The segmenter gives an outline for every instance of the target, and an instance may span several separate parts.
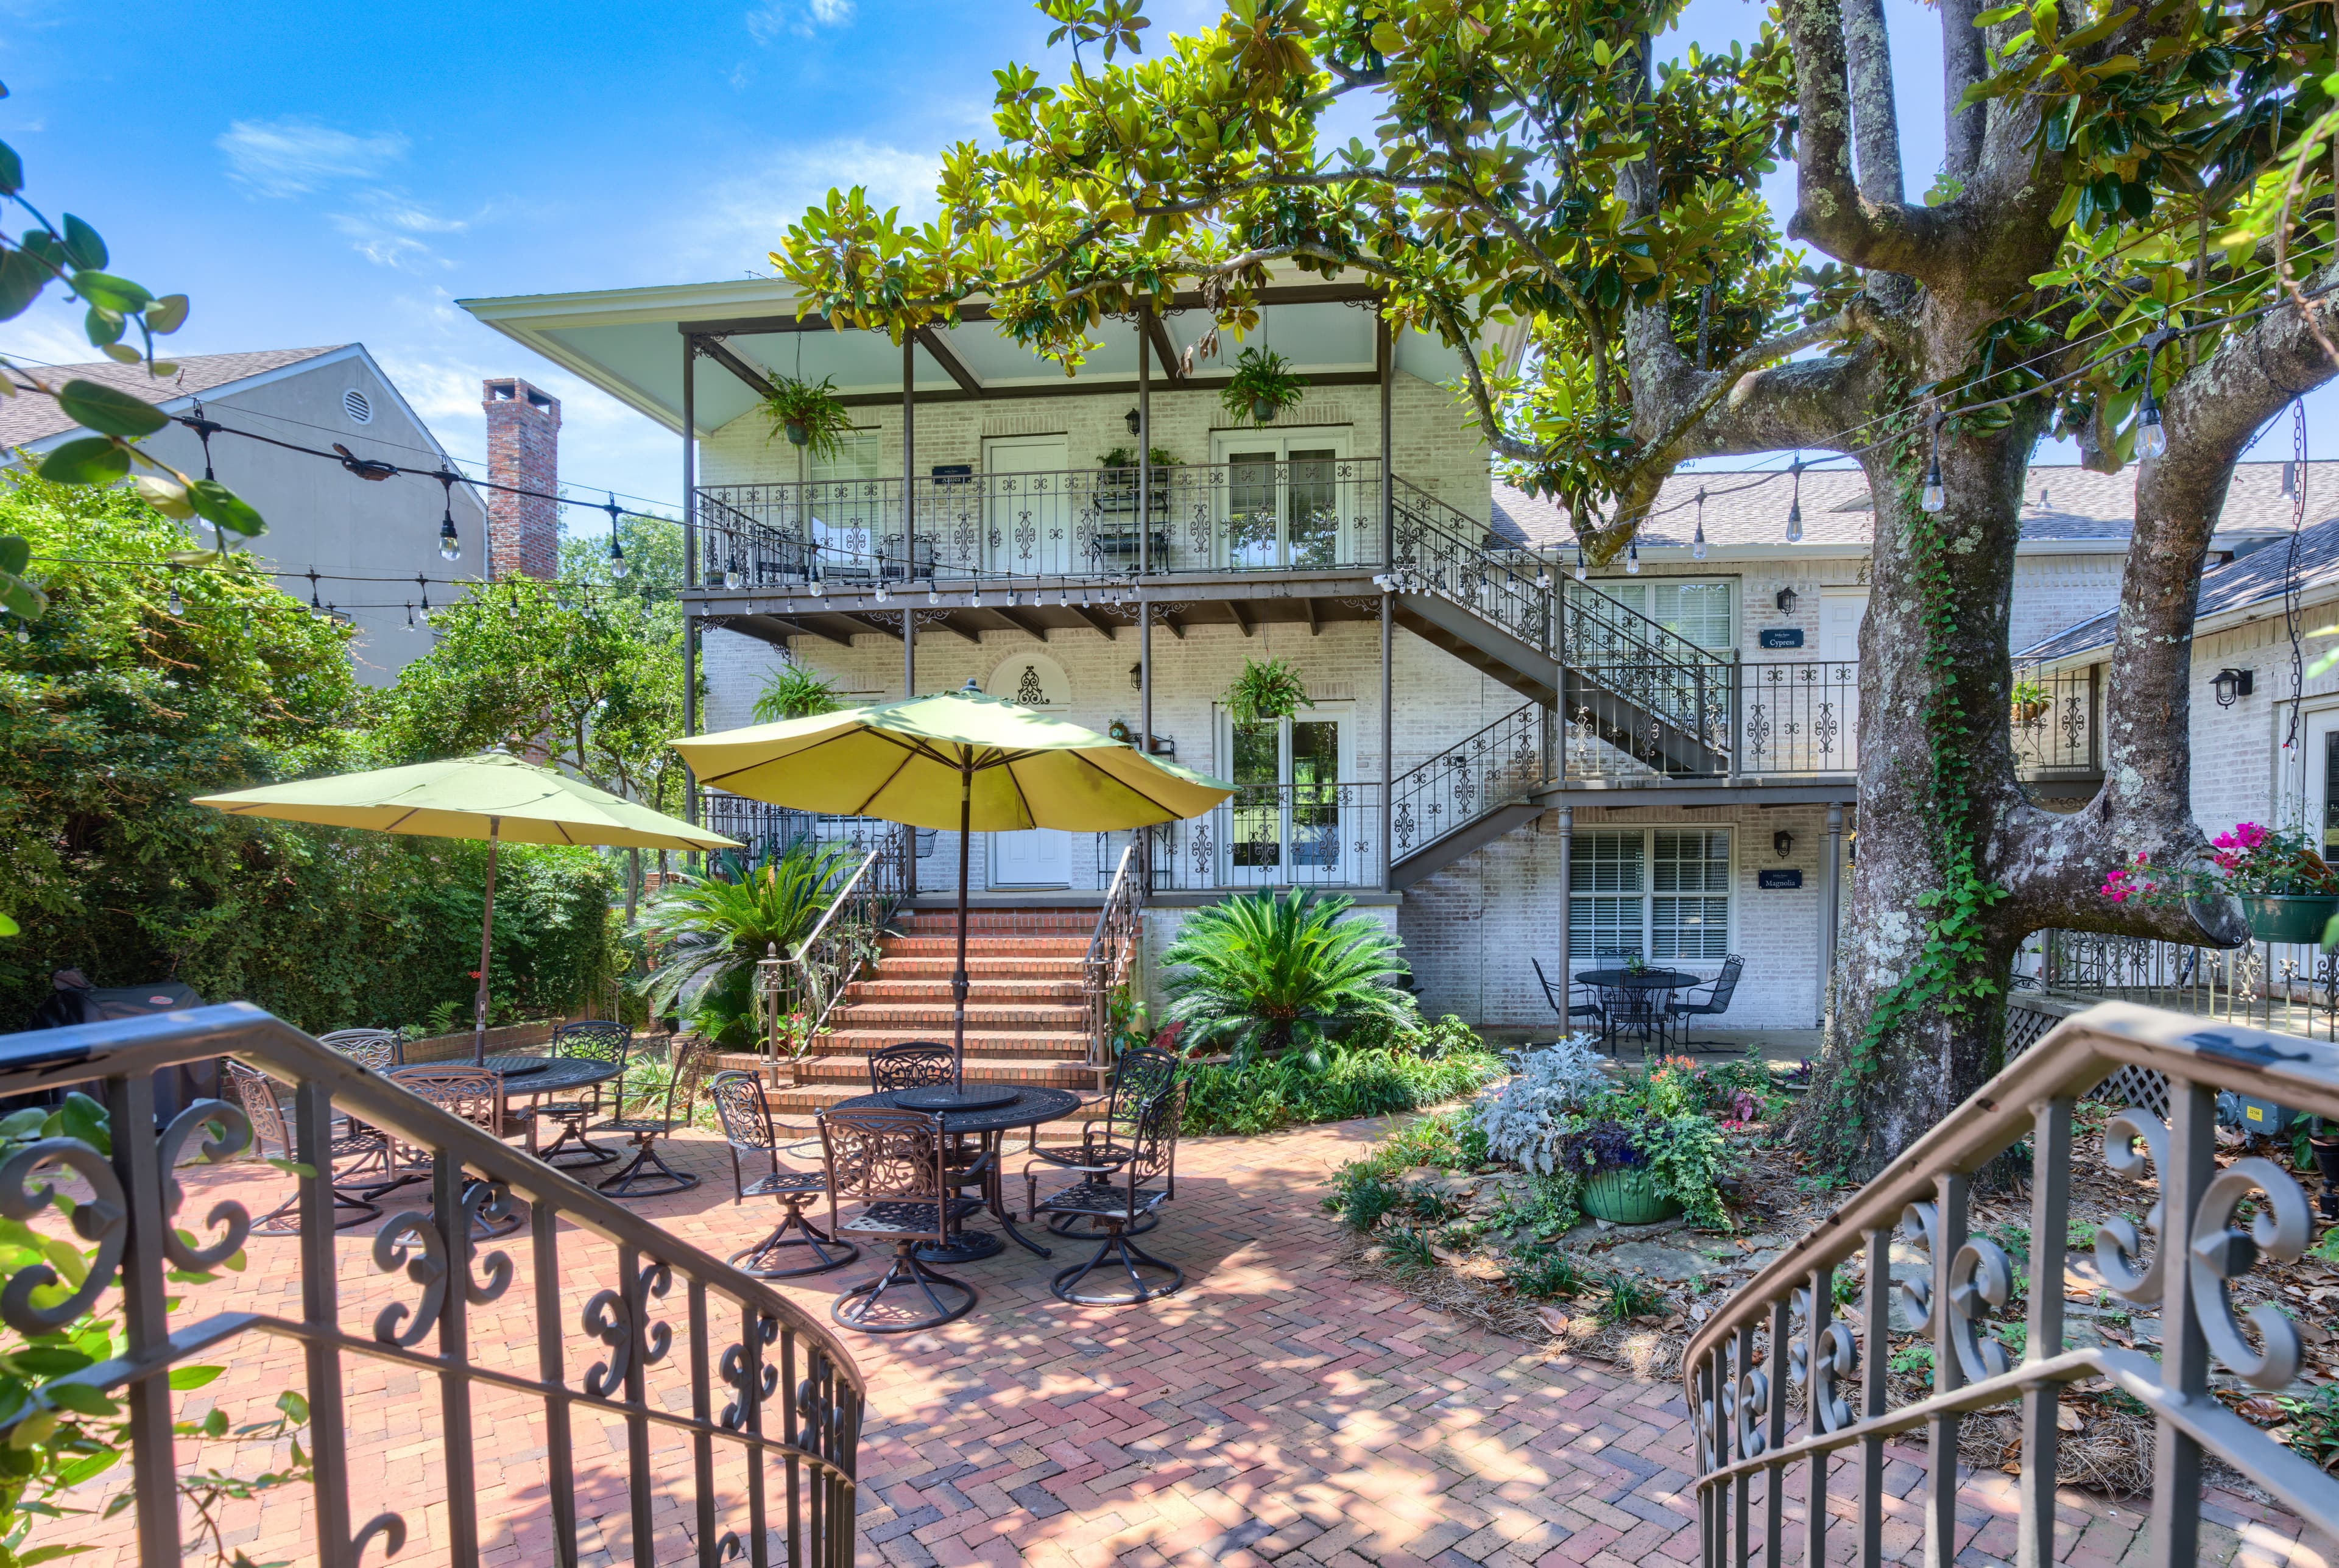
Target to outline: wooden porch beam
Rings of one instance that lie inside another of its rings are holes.
[[[1115,640],[1118,623],[1100,615],[1089,606],[1077,605],[1066,606],[1093,629],[1104,636],[1108,641]]]
[[[980,636],[978,632],[972,632],[956,624],[953,612],[942,612],[938,619],[924,624],[940,627],[972,644],[980,645]]]
[[[901,641],[903,634],[896,616],[881,613],[835,612],[852,624],[857,632],[867,632],[883,635]]]
[[[788,636],[808,636],[850,648],[850,637],[804,622],[765,612],[757,611],[733,616],[700,616],[703,625],[725,625],[733,620],[761,622]]]
[[[1181,372],[1179,357],[1160,315],[1156,313],[1150,316],[1148,322],[1150,339],[1156,357],[1167,381],[1174,387],[1185,379]]]
[[[916,341],[968,396],[980,400],[987,394],[984,385],[964,363],[942,336],[930,326],[921,326],[913,332]]]
[[[1186,639],[1186,622],[1167,611],[1157,611],[1157,623],[1170,631],[1173,636],[1181,641]]]
[[[722,366],[760,397],[773,396],[776,390],[770,380],[726,346],[721,340],[711,337],[702,340],[703,353]]]
[[[1321,626],[1317,608],[1315,596],[1305,595],[1299,597],[1311,636],[1320,636]]]
[[[1017,609],[998,607],[993,611],[1012,627],[1033,636],[1044,644],[1048,639],[1049,626]]]
[[[1255,624],[1244,612],[1239,601],[1233,598],[1219,601],[1225,606],[1232,621],[1246,637],[1256,636]]]

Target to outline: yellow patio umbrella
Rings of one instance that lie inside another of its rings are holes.
[[[1235,786],[1170,763],[1142,755],[1130,745],[1037,711],[982,694],[970,680],[964,689],[675,741],[698,781],[745,796],[809,812],[856,815],[959,833],[958,933],[954,979],[954,1053],[962,1087],[970,835],[973,833],[1018,831],[1041,827],[1085,833],[1132,829],[1199,815],[1230,796]]]
[[[701,851],[740,847],[735,842],[641,806],[574,778],[497,751],[471,756],[319,778],[200,797],[192,802],[232,814],[415,835],[484,840],[489,843],[478,991],[475,1000],[474,1062],[484,1060],[497,848],[499,842]]]

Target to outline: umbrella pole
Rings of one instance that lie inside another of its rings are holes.
[[[953,981],[954,1012],[953,1044],[954,1087],[962,1092],[963,1088],[963,1046],[966,1002],[969,987],[967,960],[968,898],[970,870],[971,785],[972,768],[970,757],[962,759],[958,880],[958,923],[955,972]]]
[[[492,919],[500,817],[490,816],[489,847],[485,884],[485,902],[478,986],[475,998],[474,1065],[483,1065],[485,1038],[489,1011],[489,980],[492,930]]]

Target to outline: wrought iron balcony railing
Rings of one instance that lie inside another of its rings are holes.
[[[738,841],[746,846],[743,853],[751,862],[782,854],[799,842],[837,847],[854,860],[881,848],[928,860],[934,853],[935,831],[908,828],[879,819],[800,811],[703,787],[699,798],[699,823],[710,830]],[[904,886],[912,885],[905,868],[897,873]]]
[[[2009,708],[2009,736],[2018,767],[2029,775],[2051,777],[2059,774],[2098,774],[2102,772],[2100,666],[2080,670],[2047,671],[2017,667]]]
[[[2229,950],[2132,936],[2055,929],[2035,932],[2017,957],[2012,982],[2019,990],[2077,1001],[2117,1000],[2188,1013],[2194,1016],[2324,1040],[2339,1039],[2339,958],[2311,943],[2252,942]]]
[[[1381,838],[1381,788],[1376,782],[1239,786],[1229,799],[1200,816],[1149,829],[1148,883],[1152,892],[1209,892],[1272,887],[1377,888],[1382,883],[1386,853]]]
[[[85,1276],[67,1293],[46,1264],[26,1267],[0,1289],[0,1318],[26,1336],[106,1317],[119,1326],[120,1355],[55,1380],[112,1394],[128,1411],[131,1506],[110,1529],[133,1528],[139,1563],[174,1568],[183,1561],[173,1369],[229,1357],[255,1336],[298,1347],[313,1477],[302,1539],[325,1568],[354,1568],[370,1543],[397,1552],[427,1509],[448,1561],[479,1563],[503,1487],[483,1485],[474,1399],[500,1407],[498,1430],[540,1432],[541,1455],[493,1454],[549,1561],[574,1565],[584,1550],[656,1561],[676,1503],[694,1529],[698,1560],[847,1567],[854,1558],[855,1464],[866,1388],[851,1357],[826,1327],[785,1297],[564,1174],[247,1004],[13,1035],[0,1041],[0,1097],[81,1090],[106,1109],[108,1147],[69,1134],[16,1142],[1,1170],[7,1213],[37,1221],[60,1180],[85,1187],[72,1228],[92,1249]],[[288,1136],[297,1201],[271,1219],[295,1233],[261,1236],[241,1202],[211,1203],[201,1224],[183,1215],[183,1161],[229,1159],[252,1145],[254,1120],[242,1107],[206,1098],[158,1120],[157,1074],[225,1056],[265,1075],[291,1101],[262,1118]],[[396,1142],[403,1165],[426,1174],[427,1205],[390,1212],[370,1247],[372,1279],[334,1237],[364,1165],[350,1160],[350,1129]],[[429,1484],[406,1491],[353,1464],[349,1432],[400,1420],[418,1395],[431,1400]],[[205,1293],[232,1289],[184,1277],[220,1267],[248,1246],[287,1252],[298,1295],[242,1293],[231,1310],[206,1312]],[[607,1283],[567,1322],[563,1293],[581,1277]],[[513,1461],[541,1464],[541,1495],[514,1479]],[[0,1421],[5,1430],[50,1406],[35,1403]],[[233,1370],[202,1396],[214,1404],[239,1375]]]
[[[2153,1563],[2188,1568],[2201,1561],[2204,1455],[2235,1468],[2327,1539],[2339,1533],[2339,1480],[2229,1408],[2212,1390],[2213,1366],[2247,1388],[2270,1394],[2290,1386],[2301,1366],[2300,1328],[2269,1305],[2235,1310],[2261,1260],[2298,1258],[2313,1234],[2309,1200],[2279,1162],[2256,1157],[2217,1165],[2215,1100],[2226,1089],[2306,1114],[2339,1120],[2339,1047],[2111,1002],[2072,1017],[2030,1048],[1727,1300],[1694,1334],[1683,1360],[1704,1565],[1883,1563],[1887,1515],[1905,1494],[1920,1507],[1927,1563],[1962,1558],[1960,1425],[1980,1413],[2018,1405],[2018,1520],[2014,1544],[1984,1547],[1998,1557],[2043,1568],[2058,1561],[2057,1474],[2063,1386],[2096,1379],[2142,1405],[2154,1421],[2155,1484],[2146,1495]],[[2114,1175],[2134,1181],[2134,1213],[2095,1228],[2092,1289],[2159,1322],[2160,1355],[2068,1334],[2067,1250],[2076,1143],[2075,1104],[2126,1069],[2158,1073],[2167,1085],[2167,1116],[2125,1108],[2104,1124],[2102,1159]],[[2027,1259],[1972,1228],[1970,1185],[1985,1166],[2025,1142],[2030,1203]],[[1895,1397],[1895,1315],[1929,1343],[1930,1392]],[[1887,1482],[1886,1443],[1922,1434],[1929,1474],[1912,1491]],[[1841,1317],[1839,1273],[1856,1267],[1861,1278]],[[2019,1323],[1999,1317],[2018,1292],[2027,1303]]]
[[[1392,786],[1390,832],[1393,853],[1400,860],[1472,823],[1553,776],[1546,710],[1532,704],[1514,711],[1399,776]]]

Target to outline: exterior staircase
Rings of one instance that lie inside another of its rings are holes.
[[[1089,1065],[1090,1005],[1083,981],[1084,962],[1097,920],[1096,909],[970,910],[965,1076],[969,1081],[1011,1082],[1088,1090],[1103,1089],[1107,1070]],[[869,1056],[878,1049],[915,1041],[951,1041],[957,918],[954,909],[898,914],[870,972],[851,984],[828,1017],[829,1029],[794,1065],[793,1086],[785,1081],[772,1093],[775,1111],[799,1117],[869,1090]]]

